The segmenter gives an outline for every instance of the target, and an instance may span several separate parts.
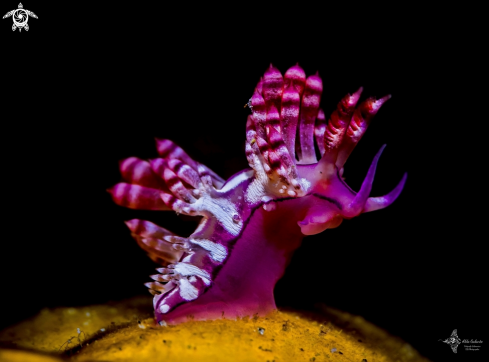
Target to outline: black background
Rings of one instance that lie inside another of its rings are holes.
[[[456,327],[460,338],[489,340],[482,324],[487,306],[482,290],[487,289],[486,252],[486,175],[487,96],[483,85],[487,70],[481,66],[483,44],[475,16],[477,9],[424,9],[383,7],[373,4],[355,10],[297,5],[297,9],[282,6],[268,9],[247,4],[224,7],[186,5],[181,10],[146,2],[138,5],[106,4],[60,7],[24,2],[40,19],[29,19],[30,32],[11,31],[11,18],[0,23],[2,77],[1,124],[3,233],[0,240],[2,327],[31,316],[44,307],[102,303],[146,293],[145,283],[155,267],[131,238],[122,220],[138,218],[151,220],[185,237],[195,229],[195,221],[172,214],[127,210],[114,205],[105,190],[120,181],[117,161],[133,155],[145,159],[155,157],[154,136],[173,140],[195,158],[226,178],[247,166],[244,150],[244,130],[248,109],[243,109],[257,82],[271,62],[283,72],[298,61],[309,76],[318,70],[325,84],[321,104],[327,116],[345,94],[364,86],[364,97],[390,94],[394,97],[383,106],[346,165],[345,176],[352,189],[358,189],[377,150],[386,143],[371,194],[377,196],[389,192],[408,171],[407,187],[391,207],[344,222],[339,228],[305,239],[275,291],[278,305],[310,310],[317,301],[359,315],[399,336],[432,360],[483,360],[482,353],[460,350],[457,356],[442,342]],[[18,5],[3,3],[4,14]]]

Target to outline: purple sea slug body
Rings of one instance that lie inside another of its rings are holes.
[[[160,158],[146,161],[132,157],[122,161],[120,167],[124,181],[114,186],[110,191],[116,204],[134,209],[155,210],[173,210],[178,213],[202,217],[197,229],[188,237],[181,237],[148,221],[133,219],[126,223],[135,239],[154,261],[162,266],[146,285],[154,296],[155,317],[157,322],[173,324],[185,321],[190,314],[196,320],[264,315],[276,308],[273,292],[276,283],[282,276],[295,249],[299,247],[304,235],[312,235],[340,225],[343,220],[388,206],[400,195],[407,175],[387,196],[369,197],[378,160],[385,146],[376,155],[358,192],[354,192],[342,179],[343,167],[350,154],[365,132],[372,118],[390,95],[377,100],[370,98],[357,105],[362,89],[342,99],[328,121],[319,107],[322,90],[322,81],[318,74],[306,77],[304,71],[296,64],[283,75],[271,65],[260,80],[249,103],[252,112],[246,123],[246,156],[251,168],[243,170],[226,181],[205,166],[190,158],[180,147],[168,140],[157,140],[157,148]],[[317,161],[314,141],[322,157]]]

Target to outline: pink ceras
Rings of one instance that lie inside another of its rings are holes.
[[[191,159],[180,147],[168,140],[157,140],[157,150],[161,157],[148,162],[132,157],[121,162],[120,169],[125,181],[114,186],[110,191],[115,202],[119,205],[135,209],[154,210],[171,210],[188,215],[200,215],[202,219],[195,232],[188,237],[180,237],[165,229],[148,221],[134,219],[126,222],[134,238],[153,260],[163,266],[146,286],[154,296],[155,317],[158,322],[173,324],[185,321],[190,314],[196,320],[264,315],[276,308],[273,292],[276,282],[282,277],[294,250],[299,247],[304,235],[312,235],[337,226],[345,219],[388,206],[400,195],[406,180],[406,173],[393,191],[383,197],[369,197],[378,160],[385,145],[376,155],[358,192],[354,192],[342,179],[343,167],[350,154],[365,132],[372,118],[390,95],[377,100],[371,97],[356,107],[362,88],[341,100],[327,123],[323,111],[319,108],[323,82],[318,74],[306,77],[302,68],[297,65],[287,70],[284,76],[271,65],[257,85],[251,100],[252,115],[248,116],[246,127],[246,156],[251,168],[243,170],[226,181],[205,166]],[[314,141],[320,150],[321,160],[317,160]]]

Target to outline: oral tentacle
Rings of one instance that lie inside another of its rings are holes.
[[[405,173],[401,180],[395,188],[390,192],[386,195],[379,197],[369,197],[364,207],[363,212],[368,212],[377,210],[382,209],[388,206],[394,202],[398,197],[402,191],[404,187],[407,177],[407,173]]]
[[[300,164],[311,164],[317,162],[314,145],[314,127],[320,104],[321,95],[323,88],[322,81],[318,73],[307,78],[301,105],[300,123],[299,127],[300,135],[301,158],[299,161]]]
[[[345,216],[350,217],[356,216],[362,212],[371,190],[375,174],[378,161],[386,145],[383,145],[377,153],[374,158],[370,166],[366,176],[362,184],[360,189],[353,200],[347,208],[345,212]]]

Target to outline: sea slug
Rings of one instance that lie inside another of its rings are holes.
[[[149,257],[161,266],[146,285],[154,296],[155,319],[161,324],[183,322],[191,315],[196,320],[264,315],[276,308],[273,292],[275,284],[282,276],[294,250],[299,247],[304,235],[312,235],[340,225],[342,220],[389,206],[401,193],[407,176],[386,196],[369,198],[377,163],[385,145],[377,153],[358,192],[353,191],[342,178],[344,165],[355,146],[361,139],[373,117],[390,96],[378,99],[370,98],[357,105],[363,88],[342,99],[327,121],[320,105],[323,83],[318,74],[307,77],[300,66],[296,65],[287,70],[284,76],[272,64],[259,81],[248,104],[251,110],[246,126],[246,155],[250,168],[236,174],[226,181],[207,167],[192,159],[177,144],[165,139],[157,140],[158,158],[147,161],[132,157],[121,161],[120,170],[124,181],[109,190],[116,204],[134,209],[153,210],[172,210],[178,213],[202,217],[197,229],[189,237],[181,237],[149,221],[134,219],[126,222],[134,238]]]

